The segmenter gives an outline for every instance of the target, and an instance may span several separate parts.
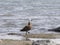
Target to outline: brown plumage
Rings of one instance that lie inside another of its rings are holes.
[[[28,36],[27,35],[29,33],[27,33],[30,29],[31,31],[32,25],[29,20],[27,27],[26,25],[22,30],[19,30],[24,32],[25,30],[26,33],[26,40],[28,40]]]
[[[28,22],[28,25],[24,27],[21,31],[26,31],[26,32],[30,30],[31,30],[32,26],[30,22]]]

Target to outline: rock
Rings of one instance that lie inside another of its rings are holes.
[[[48,31],[60,32],[60,27],[59,27],[52,29],[48,29]]]

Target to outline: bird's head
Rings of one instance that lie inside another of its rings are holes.
[[[32,23],[28,22],[28,26],[29,25]]]
[[[32,20],[32,19],[29,18],[28,21],[28,25],[30,25]]]

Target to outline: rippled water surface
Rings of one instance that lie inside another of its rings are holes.
[[[42,32],[46,33],[44,32],[49,33],[49,31],[47,31],[47,29],[52,28],[54,28],[60,26],[60,0],[0,0],[0,33],[4,33],[5,31],[5,33],[10,32],[19,32],[17,33],[21,32],[18,30],[20,30],[27,24],[28,20],[28,18],[32,19],[33,20],[32,23],[32,30],[29,32],[34,33],[44,33]],[[53,31],[53,33],[54,33],[54,32]]]

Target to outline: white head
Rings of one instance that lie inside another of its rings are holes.
[[[30,22],[33,20],[30,18],[27,20]]]

